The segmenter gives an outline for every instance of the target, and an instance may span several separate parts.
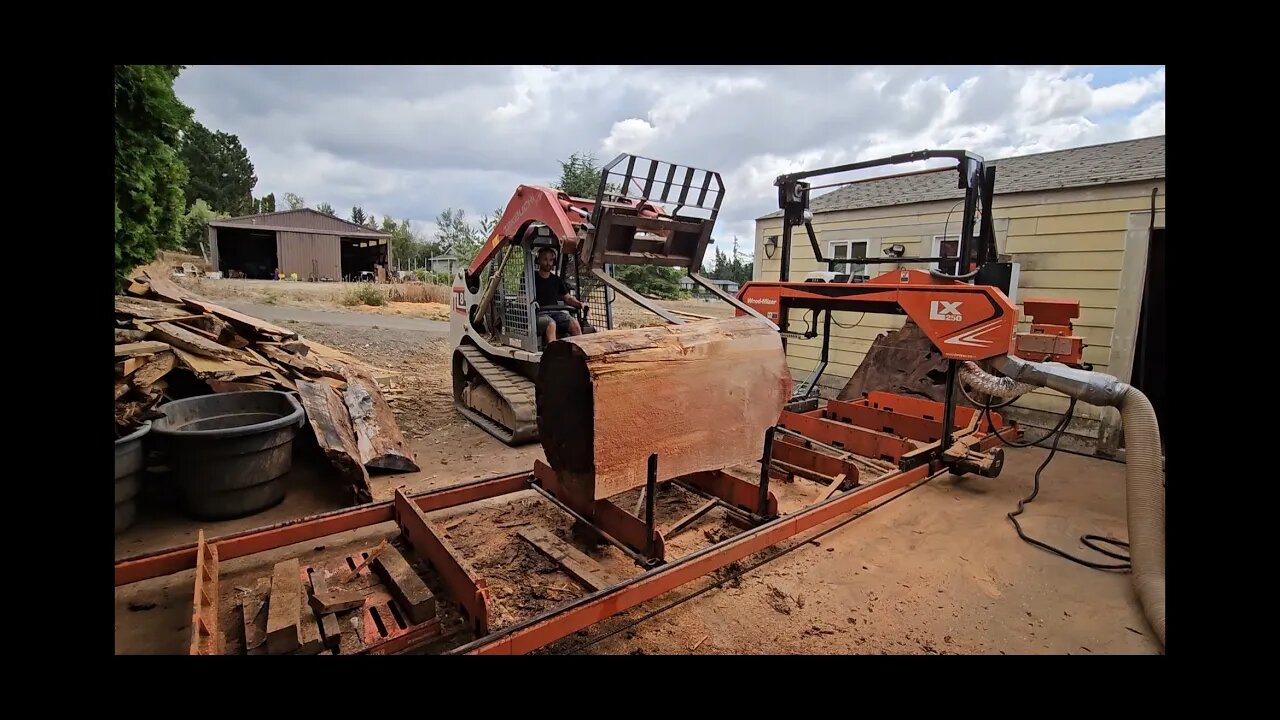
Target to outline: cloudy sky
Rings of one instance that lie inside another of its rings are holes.
[[[471,218],[507,203],[517,184],[549,184],[559,177],[559,161],[579,150],[606,160],[623,151],[721,172],[727,189],[716,236],[724,248],[736,233],[743,251],[750,253],[756,217],[777,208],[773,178],[785,172],[938,147],[967,149],[991,159],[1161,134],[1165,127],[1164,66],[854,66],[760,67],[451,66],[447,67],[197,66],[186,69],[176,83],[177,93],[207,128],[236,133],[248,150],[259,180],[254,195],[297,193],[311,206],[328,201],[345,217],[356,204],[380,218],[389,213],[430,234],[436,214],[448,207],[463,208]]]

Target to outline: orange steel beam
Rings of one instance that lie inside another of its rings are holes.
[[[720,470],[693,473],[680,478],[684,481],[708,494],[715,496],[737,508],[753,515],[759,510],[759,486],[745,481]],[[777,497],[770,491],[767,503],[768,517],[776,516],[778,511]]]
[[[488,633],[489,611],[488,594],[484,580],[477,577],[461,560],[450,544],[431,525],[422,510],[397,488],[394,500],[396,520],[417,556],[428,559],[436,570],[449,595],[465,610],[477,633],[482,635]]]
[[[889,462],[896,465],[904,455],[916,449],[917,445],[904,438],[811,415],[782,411],[778,424],[812,439],[849,451],[861,456]]]
[[[881,481],[810,506],[794,515],[782,517],[732,538],[619,584],[592,594],[538,617],[456,649],[448,654],[481,654],[508,655],[528,653],[630,608],[653,599],[675,588],[866,504],[928,476],[930,467],[922,465]]]
[[[859,472],[856,465],[849,461],[817,451],[811,447],[806,447],[799,438],[777,433],[772,450],[772,460],[776,463],[782,463],[817,473],[829,478],[842,474],[853,484],[858,484]],[[790,473],[775,466],[772,470],[773,474],[784,476]]]
[[[273,526],[243,531],[209,541],[219,550],[219,559],[224,561],[348,531],[395,520],[393,500],[289,521]],[[409,495],[424,513],[528,489],[528,471],[478,480],[452,487]],[[115,563],[115,583],[117,587],[194,568],[197,561],[197,544],[192,544],[123,559]]]

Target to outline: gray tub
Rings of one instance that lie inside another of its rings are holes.
[[[152,421],[147,421],[137,430],[129,435],[115,441],[115,533],[119,534],[133,525],[137,516],[137,498],[141,485],[141,479],[144,462],[143,438],[152,428]]]
[[[292,445],[296,432],[305,422],[305,413],[301,405],[288,393],[268,391],[218,393],[175,401],[157,408],[166,416],[155,421],[152,431],[161,442],[170,462],[183,507],[190,514],[201,519],[229,519],[255,514],[282,501],[286,493],[282,478],[292,467]]]

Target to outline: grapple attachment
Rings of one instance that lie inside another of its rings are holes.
[[[595,231],[586,233],[579,255],[591,270],[602,269],[607,264],[637,264],[682,267],[695,274],[700,269],[724,194],[722,179],[718,173],[627,154],[620,154],[604,167],[590,222]]]

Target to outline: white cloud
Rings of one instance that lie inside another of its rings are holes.
[[[1147,137],[1165,134],[1165,104],[1162,100],[1153,104],[1134,117],[1128,124],[1129,135],[1136,137]]]
[[[604,161],[623,151],[721,172],[727,187],[716,234],[723,249],[734,233],[749,248],[756,217],[776,209],[775,177],[781,173],[927,148],[962,148],[992,158],[1164,133],[1164,68],[1128,71],[1083,67],[890,66],[708,67],[564,66],[189,67],[175,86],[205,126],[237,134],[249,152],[260,181],[254,194],[296,192],[313,204],[327,200],[345,216],[357,203],[380,217],[415,218],[422,227],[446,207],[465,208],[472,217],[506,204],[518,184],[548,184],[559,177],[559,162],[578,150],[592,152]]]

